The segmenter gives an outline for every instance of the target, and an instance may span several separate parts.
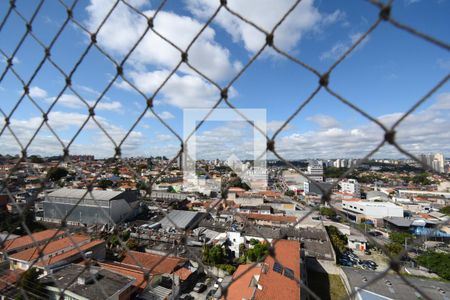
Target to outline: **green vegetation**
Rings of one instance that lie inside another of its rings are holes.
[[[268,244],[264,242],[260,242],[256,240],[252,239],[250,243],[253,247],[249,249],[245,252],[246,259],[252,262],[260,261],[268,254],[269,246]]]
[[[348,296],[344,285],[339,275],[335,275],[331,274],[323,273],[311,270],[308,270],[308,284],[312,291],[321,299],[327,299],[325,300],[334,299],[343,299]]]
[[[336,217],[336,213],[332,208],[326,207],[321,207],[319,211],[320,215],[325,216],[331,218],[332,218]]]
[[[295,192],[291,190],[289,190],[284,193],[286,196],[293,197],[295,194]]]
[[[394,256],[398,256],[402,251],[404,248],[405,241],[411,240],[415,237],[412,234],[403,232],[391,232],[389,235],[390,242],[385,245],[386,249],[388,250],[390,254]]]
[[[43,158],[37,155],[31,155],[30,157],[29,155],[29,160],[33,163],[42,163],[44,162]]]
[[[345,168],[329,167],[325,167],[324,170],[324,176],[330,178],[339,178],[349,169]]]
[[[40,283],[38,279],[42,272],[35,268],[31,268],[23,273],[17,283],[18,291],[15,297],[16,300],[29,299],[27,300],[48,299],[47,291],[42,283]]]
[[[441,207],[440,212],[449,216],[450,216],[450,206],[447,206],[442,208]]]
[[[97,184],[100,188],[105,189],[109,188],[113,186],[113,181],[106,179],[102,179],[100,180],[99,180]]]
[[[450,280],[450,253],[445,253],[429,251],[425,253],[420,255],[416,258],[417,263],[425,267],[431,271],[435,273],[444,279]]]
[[[345,251],[348,243],[347,237],[343,234],[334,226],[326,226],[326,229],[329,236],[334,249],[338,257]]]
[[[68,175],[68,171],[64,168],[60,167],[55,167],[57,168],[51,168],[48,172],[48,177],[50,180],[55,182],[58,181],[64,177],[65,177]]]
[[[203,248],[203,261],[207,264],[215,266],[218,265],[223,264],[225,260],[225,249],[222,247],[218,245],[210,246],[212,245],[205,245]]]

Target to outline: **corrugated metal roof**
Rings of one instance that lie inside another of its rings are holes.
[[[48,194],[48,196],[54,197],[69,198],[76,198],[80,199],[84,196],[87,190],[85,189],[76,189],[62,188]],[[87,193],[84,199],[93,200],[93,199],[100,200],[111,200],[116,197],[123,193],[123,191],[96,190],[94,190],[90,193]]]
[[[178,227],[183,229],[187,228],[192,221],[196,218],[199,213],[200,212],[186,211],[178,210],[174,210],[167,214],[169,215],[160,221],[162,228],[175,227],[172,222],[174,222],[177,226]],[[171,221],[168,220],[170,219]]]

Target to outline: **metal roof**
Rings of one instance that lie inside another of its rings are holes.
[[[161,220],[161,226],[164,228],[175,227],[173,223],[175,223],[177,228],[185,229],[201,214],[198,212],[190,211],[176,210],[172,210],[165,218]]]
[[[67,198],[76,198],[80,199],[85,195],[84,199],[93,200],[93,199],[100,200],[111,200],[115,198],[125,192],[121,191],[98,190],[94,190],[90,193],[85,194],[88,191],[85,189],[76,189],[62,188],[48,194],[48,196],[52,197]]]

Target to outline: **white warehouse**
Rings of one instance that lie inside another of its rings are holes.
[[[356,201],[349,201],[343,200],[342,204],[342,208],[346,211],[352,212],[366,216],[370,218],[377,219],[381,219],[385,217],[403,217],[403,208],[392,203],[388,202],[378,202]]]

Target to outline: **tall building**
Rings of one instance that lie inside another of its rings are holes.
[[[423,163],[427,165],[431,168],[436,172],[443,173],[445,172],[445,162],[444,155],[441,153],[436,153],[434,154],[422,154],[421,153],[420,158]]]
[[[360,193],[360,185],[356,179],[346,179],[348,180],[344,180],[339,183],[340,187],[340,191],[346,193],[352,194],[354,197],[359,198],[360,198],[361,194]]]
[[[324,171],[323,169],[323,165],[322,161],[318,160],[312,160],[314,161],[309,161],[309,163],[307,169],[307,173],[306,173],[310,179],[321,182],[323,182],[323,175]]]

